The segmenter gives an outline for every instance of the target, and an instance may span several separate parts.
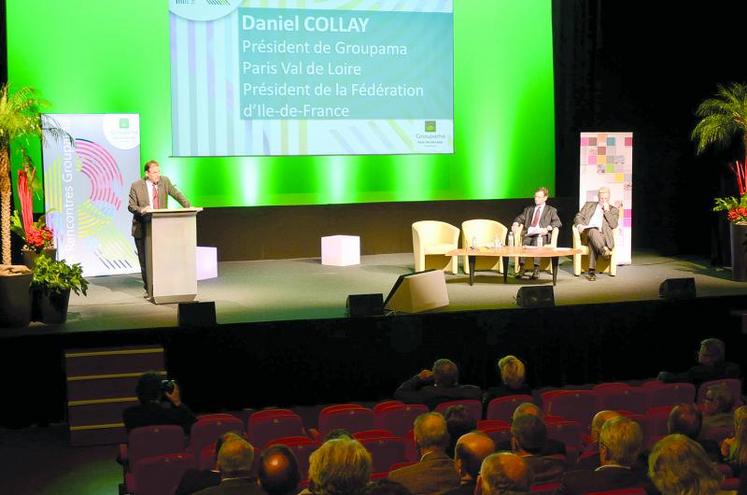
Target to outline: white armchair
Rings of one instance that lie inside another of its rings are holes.
[[[522,225],[520,225],[514,232],[514,242],[515,246],[521,246],[523,243],[523,237],[525,232]],[[552,273],[551,257],[540,258],[540,270]],[[551,233],[551,238],[550,243],[546,246],[549,247],[556,248],[560,228],[554,228]],[[534,266],[534,258],[530,257],[524,257],[525,265],[525,270],[533,270]],[[518,269],[519,263],[519,258],[515,256],[514,263],[515,269]]]
[[[573,249],[582,249],[582,252],[573,256],[574,275],[579,277],[582,272],[588,271],[589,259],[589,249],[588,245],[582,243],[581,234],[575,224],[572,228],[573,238]],[[617,247],[620,242],[620,226],[612,230],[615,241],[615,246],[611,251],[611,255],[608,259],[601,256],[597,257],[597,264],[596,273],[607,273],[611,276],[616,276],[617,258]],[[623,218],[623,209],[620,207],[619,216],[621,222]]]
[[[493,220],[485,219],[473,219],[462,222],[462,245],[465,247],[471,247],[472,239],[476,238],[479,246],[492,246],[497,238],[504,243],[507,233],[508,228],[501,223]],[[477,257],[475,266],[477,270],[496,270],[503,274],[502,257]],[[463,256],[463,267],[466,274],[470,273],[469,269],[468,256]]]
[[[458,248],[460,229],[446,222],[425,220],[412,223],[413,246],[415,271],[421,271],[431,268],[437,268],[443,270],[450,269],[453,274],[458,274],[458,256],[449,257],[445,256],[447,252]]]

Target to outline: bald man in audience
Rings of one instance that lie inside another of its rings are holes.
[[[298,486],[300,479],[300,474],[297,460],[292,450],[288,447],[284,445],[273,445],[265,450],[262,454],[260,459],[259,476],[260,485],[268,495],[293,495],[298,493]]]
[[[218,454],[217,465],[221,475],[221,481],[219,485],[202,490],[196,493],[200,495],[265,495],[265,491],[259,486],[256,477],[252,476],[251,471],[254,459],[254,450],[250,443],[242,438],[238,438],[223,443]]]
[[[600,466],[599,449],[599,434],[604,423],[610,419],[621,416],[620,412],[609,410],[602,410],[595,414],[592,420],[591,427],[591,442],[587,447],[586,451],[580,455],[576,465],[576,469],[593,470]]]
[[[476,431],[462,435],[458,440],[455,447],[454,458],[455,468],[460,477],[460,484],[459,488],[445,492],[445,495],[470,495],[474,494],[477,479],[483,460],[491,454],[495,452],[495,443],[489,436],[482,432]]]
[[[599,435],[599,447],[600,467],[592,471],[586,470],[577,470],[566,473],[562,478],[561,485],[556,493],[560,495],[572,495],[613,490],[632,487],[643,487],[647,482],[645,470],[635,467],[640,453],[643,447],[643,434],[639,424],[631,419],[623,417],[615,417],[604,422]]]
[[[563,454],[546,455],[542,453],[547,440],[547,429],[542,419],[533,415],[525,414],[516,418],[511,425],[511,439],[513,452],[522,457],[532,470],[535,482],[540,483],[545,483],[559,481],[561,476],[566,469],[566,458]]]
[[[541,408],[530,402],[525,402],[516,407],[512,417],[512,421],[522,415],[529,414],[538,417],[544,421],[544,414]],[[541,454],[544,455],[566,454],[566,448],[563,442],[551,438],[547,438],[546,442],[542,449]],[[497,451],[512,451],[511,439],[497,443],[496,448]]]
[[[440,413],[430,412],[418,416],[414,422],[414,435],[421,457],[419,463],[389,472],[388,478],[403,485],[414,495],[426,495],[437,494],[460,487],[460,478],[455,468],[454,461],[447,456],[446,452],[449,442],[449,436],[446,421]]]
[[[501,452],[490,455],[483,461],[476,485],[475,495],[509,495],[528,494],[534,481],[532,471],[524,459],[515,454],[506,452]]]

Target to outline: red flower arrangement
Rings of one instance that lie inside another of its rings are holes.
[[[730,165],[730,168],[736,177],[740,198],[738,199],[734,197],[720,198],[715,198],[715,205],[712,211],[727,211],[727,218],[732,223],[743,224],[747,224],[747,169],[744,164],[736,160],[735,164]]]
[[[45,224],[45,217],[41,216],[35,223],[32,215],[33,203],[31,183],[33,180],[34,171],[31,171],[31,178],[26,170],[18,170],[18,190],[21,207],[21,213],[20,218],[18,211],[14,211],[11,221],[11,230],[19,236],[24,242],[24,249],[40,253],[45,249],[53,247],[54,239],[54,234],[51,228]]]

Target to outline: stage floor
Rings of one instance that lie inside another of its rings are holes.
[[[219,264],[219,278],[198,282],[198,296],[200,301],[215,301],[218,324],[345,317],[345,301],[349,294],[383,293],[385,297],[399,276],[413,271],[412,253],[393,254],[362,256],[360,265],[347,267],[322,266],[319,258],[263,261],[225,262]],[[601,273],[595,282],[573,276],[571,259],[561,259],[555,295],[556,305],[570,305],[649,300],[657,299],[660,282],[668,278],[695,277],[698,297],[712,297],[747,294],[747,283],[732,282],[729,269],[713,268],[706,260],[691,258],[670,258],[640,251],[633,255],[633,265],[619,266],[617,278]],[[34,323],[27,329],[4,331],[5,336],[56,333],[69,333],[163,327],[174,327],[177,323],[177,304],[155,305],[142,298],[142,285],[138,274],[91,278],[88,297],[71,295],[69,316],[66,325],[55,327]],[[468,276],[446,274],[450,305],[438,311],[454,311],[514,308],[516,292],[520,286],[551,284],[551,274],[543,273],[539,281],[509,279],[504,286],[502,276],[489,272],[477,272],[475,286],[468,285]]]

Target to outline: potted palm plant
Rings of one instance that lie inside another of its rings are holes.
[[[732,262],[732,279],[738,281],[747,281],[747,174],[744,169],[747,162],[747,84],[734,82],[727,86],[719,86],[716,94],[702,102],[696,110],[696,115],[700,118],[692,132],[691,138],[697,143],[697,154],[702,153],[711,146],[728,147],[736,141],[742,152],[743,162],[738,160],[729,166],[736,176],[739,197],[715,198],[714,211],[726,211],[730,226]]]
[[[47,256],[43,255],[36,258],[31,285],[34,292],[35,318],[45,323],[65,323],[67,316],[70,292],[74,292],[78,295],[87,295],[88,283],[82,274],[82,268],[80,264],[69,265],[63,260],[57,261]]]
[[[27,150],[33,145],[38,145],[38,141],[50,136],[56,140],[67,139],[73,144],[71,136],[60,127],[56,121],[40,113],[49,103],[38,97],[33,89],[25,87],[12,92],[7,84],[0,88],[0,246],[1,244],[0,261],[7,266],[11,266],[11,213],[12,197],[10,151],[12,146],[22,149],[24,158],[28,156]],[[0,293],[15,291],[19,297],[27,297],[29,306],[31,302],[31,296],[28,290],[18,293],[15,288],[18,282],[18,276],[5,271],[0,271]],[[13,314],[19,311],[18,301],[11,303],[0,297],[0,314]]]

